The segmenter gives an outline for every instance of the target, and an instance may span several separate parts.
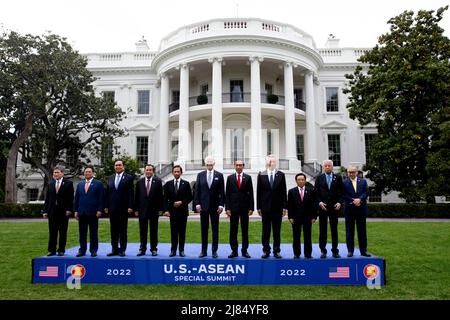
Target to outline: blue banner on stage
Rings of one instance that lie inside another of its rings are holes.
[[[159,244],[159,255],[155,257],[148,255],[141,257],[136,257],[137,248],[138,244],[130,244],[126,257],[106,257],[109,248],[109,244],[100,244],[99,257],[93,258],[88,256],[80,258],[75,258],[76,248],[70,249],[64,257],[43,257],[33,259],[33,283],[66,283],[70,284],[83,283],[112,284],[166,284],[227,285],[231,284],[242,285],[381,285],[385,284],[384,261],[381,257],[359,257],[356,250],[354,258],[346,258],[336,259],[329,257],[325,259],[319,259],[320,252],[315,244],[313,253],[314,259],[293,259],[289,253],[292,249],[291,245],[283,244],[281,250],[285,253],[283,259],[261,259],[260,246],[254,245],[248,249],[253,258],[248,259],[242,257],[227,259],[227,246],[223,245],[219,249],[219,258],[215,259],[210,257],[200,258],[195,257],[200,251],[200,244],[186,244],[186,248],[190,248],[186,253],[186,257],[168,257],[170,244]],[[346,254],[345,246],[340,245],[341,254]]]

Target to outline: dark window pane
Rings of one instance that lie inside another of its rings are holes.
[[[340,139],[340,135],[338,134],[329,134],[328,137],[328,149],[329,159],[333,161],[333,165],[336,166],[341,166],[341,158]]]
[[[297,135],[296,137],[297,155],[297,159],[301,161],[303,164],[304,160],[304,136],[302,135]]]
[[[146,90],[144,91],[138,91],[138,114],[149,114],[150,104],[150,91]]]
[[[326,88],[326,104],[327,112],[337,112],[339,111],[338,100],[338,88],[336,87],[332,87],[334,88]]]
[[[148,163],[148,137],[137,137],[137,143],[136,158],[140,163],[142,167],[146,164]]]

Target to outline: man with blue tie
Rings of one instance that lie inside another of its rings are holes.
[[[84,170],[84,175],[85,179],[79,182],[76,189],[74,204],[74,217],[79,223],[79,234],[80,248],[76,256],[80,257],[85,255],[87,250],[87,232],[89,226],[90,242],[90,252],[92,257],[96,257],[98,248],[98,220],[100,217],[104,208],[104,191],[103,184],[99,181],[93,178],[94,172],[94,166],[88,165]]]
[[[280,254],[280,235],[281,231],[282,217],[286,215],[287,211],[287,191],[285,175],[282,171],[277,170],[277,159],[273,154],[266,157],[266,166],[267,170],[259,173],[257,179],[257,209],[258,213],[262,218],[262,236],[263,254],[261,258],[265,259],[269,257],[271,251],[270,242],[270,236],[272,230],[273,232],[273,256],[278,259],[283,258]]]
[[[118,255],[124,258],[127,245],[127,237],[128,215],[133,213],[134,189],[133,177],[129,174],[125,173],[125,166],[122,160],[118,159],[114,163],[115,174],[111,175],[108,179],[106,190],[105,203],[105,213],[109,214],[112,251],[106,255],[109,256],[113,256]]]
[[[344,211],[346,227],[346,241],[348,252],[348,257],[352,257],[354,252],[354,244],[355,222],[357,230],[360,252],[362,256],[371,257],[367,252],[366,220],[368,209],[367,203],[368,193],[368,185],[366,179],[357,177],[358,170],[356,166],[350,165],[347,170],[348,179],[344,180]]]
[[[321,250],[321,257],[322,259],[327,257],[327,251],[326,247],[327,241],[327,230],[328,220],[329,218],[332,240],[332,253],[334,258],[340,258],[338,246],[338,216],[342,205],[343,187],[342,176],[333,173],[333,164],[332,160],[324,160],[323,165],[324,173],[323,173],[316,177],[315,186],[314,190],[315,190],[319,204],[319,246]]]
[[[205,157],[205,164],[207,169],[199,173],[196,180],[194,195],[194,207],[196,212],[200,213],[202,248],[199,257],[201,258],[207,255],[209,220],[211,220],[212,238],[212,257],[217,258],[218,243],[219,235],[219,217],[223,210],[225,203],[224,180],[222,173],[214,170],[215,161],[212,156]]]

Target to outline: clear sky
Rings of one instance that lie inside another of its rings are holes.
[[[387,21],[405,10],[416,11],[420,9],[432,10],[447,5],[450,1],[434,0],[307,0],[190,0],[33,0],[0,0],[0,23],[4,28],[26,33],[41,34],[48,31],[67,37],[69,42],[82,53],[130,51],[135,51],[134,43],[145,36],[152,50],[156,50],[161,39],[170,32],[185,25],[215,18],[253,17],[273,20],[290,24],[312,35],[318,47],[323,47],[328,35],[332,32],[340,41],[342,47],[373,47],[377,42],[377,37],[389,30]],[[441,25],[445,30],[445,35],[450,36],[450,9],[445,14]]]

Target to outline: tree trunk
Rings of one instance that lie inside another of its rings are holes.
[[[16,168],[19,149],[28,138],[32,132],[32,128],[34,116],[32,112],[27,116],[25,123],[24,130],[20,133],[18,137],[13,143],[8,153],[7,162],[5,184],[5,203],[17,203],[17,191],[16,172]]]

